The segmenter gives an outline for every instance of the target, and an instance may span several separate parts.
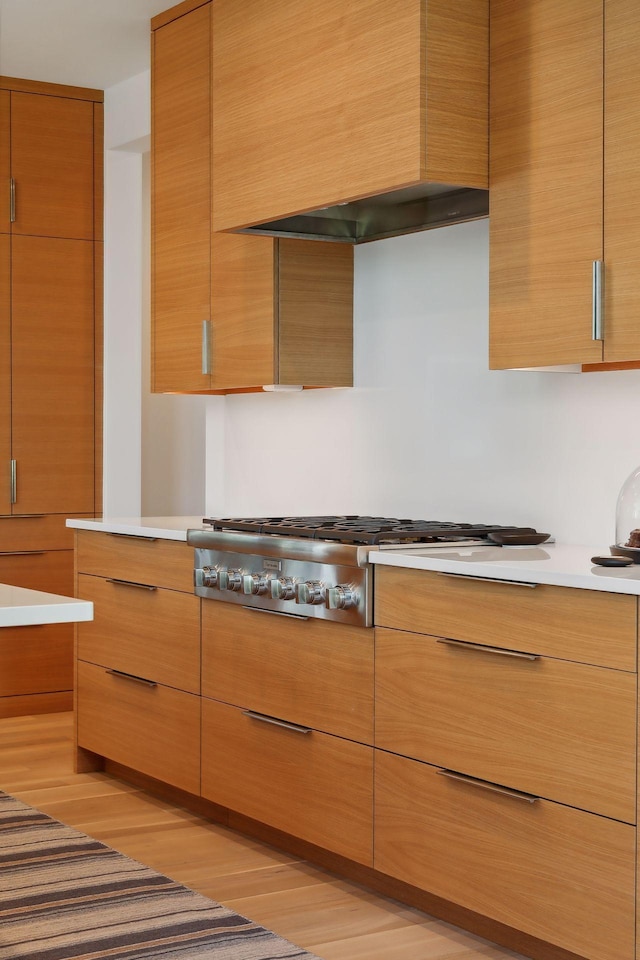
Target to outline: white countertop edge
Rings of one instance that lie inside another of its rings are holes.
[[[4,584],[0,584],[0,627],[22,626],[52,623],[68,623],[89,621],[93,620],[93,606],[92,602]]]
[[[195,516],[108,518],[81,519],[71,518],[66,520],[66,526],[70,528],[132,536],[174,540],[186,542],[188,529],[208,529],[203,523],[202,515]]]
[[[429,552],[421,549],[420,553],[410,550],[370,551],[369,558],[373,564],[456,574],[463,576],[521,583],[535,583],[624,594],[640,595],[640,565],[618,568],[597,566],[592,563],[591,556],[609,555],[609,548],[555,544],[541,544],[539,548],[489,547],[470,548],[474,555],[473,559],[453,559],[444,557],[444,550]],[[548,554],[546,559],[526,559],[525,549]],[[484,553],[485,559],[476,555]]]

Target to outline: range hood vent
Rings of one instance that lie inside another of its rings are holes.
[[[489,194],[486,190],[462,188],[440,184],[421,184],[366,199],[344,203],[289,217],[248,227],[238,232],[260,235],[322,240],[356,244],[487,217],[489,213]]]

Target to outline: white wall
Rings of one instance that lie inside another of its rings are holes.
[[[481,221],[357,246],[356,251],[355,327],[355,389],[229,396],[225,402],[223,487],[219,473],[207,484],[207,512],[272,514],[352,512],[430,519],[529,524],[567,541],[607,547],[614,535],[616,498],[623,481],[640,460],[640,371],[570,374],[488,370],[488,221]],[[221,442],[218,407],[210,410],[208,432]]]

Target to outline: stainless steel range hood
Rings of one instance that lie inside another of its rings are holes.
[[[249,227],[237,232],[262,235],[322,240],[356,244],[487,217],[489,212],[489,195],[487,190],[463,188],[442,184],[425,183],[356,201],[344,203]]]

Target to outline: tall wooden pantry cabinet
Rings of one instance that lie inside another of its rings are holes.
[[[0,582],[73,596],[73,539],[64,522],[68,515],[95,516],[101,509],[100,413],[102,233],[102,91],[0,77]],[[71,708],[73,625],[56,624],[0,630],[0,717]]]

